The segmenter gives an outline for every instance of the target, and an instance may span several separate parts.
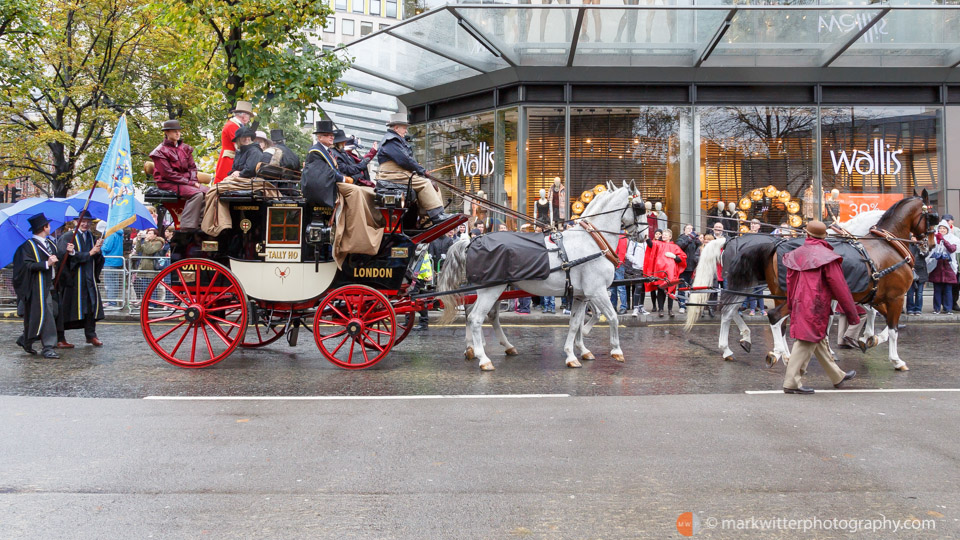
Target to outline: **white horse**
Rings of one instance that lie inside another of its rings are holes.
[[[735,358],[729,346],[729,335],[731,322],[736,324],[740,333],[740,346],[749,353],[751,347],[751,331],[739,312],[739,306],[744,297],[733,295],[719,309],[721,315],[719,339],[718,345],[725,360],[731,361]],[[692,287],[696,288],[709,287],[714,284],[716,278],[715,265],[720,261],[727,238],[723,237],[709,243],[703,248]],[[787,316],[770,325],[773,337],[774,349],[767,356],[767,364],[771,366],[778,361],[787,361],[791,352],[783,331],[783,326]],[[866,236],[871,228],[877,224],[884,212],[882,209],[862,213],[848,221],[838,225],[855,236]],[[874,336],[874,323],[876,312],[871,306],[865,306],[868,313],[861,340],[865,341],[871,347],[886,340],[886,330],[879,336]],[[685,330],[689,331],[701,313],[704,306],[688,306]],[[707,293],[692,293],[690,303],[704,304],[706,300]],[[846,329],[846,321],[844,317],[839,324],[838,343]],[[758,282],[764,281],[765,276],[756,276]],[[827,234],[834,235],[834,231],[830,230]]]
[[[576,347],[582,360],[592,360],[596,357],[584,346],[582,330],[587,302],[605,315],[609,323],[612,358],[620,362],[625,360],[619,342],[617,313],[610,301],[608,290],[614,278],[615,266],[602,256],[570,268],[569,272],[573,295],[569,330],[564,346],[566,367],[577,368],[582,366],[574,351]],[[600,253],[601,249],[581,223],[586,221],[599,231],[610,246],[615,250],[621,228],[631,235],[636,232],[639,218],[644,213],[643,204],[634,182],[618,188],[608,181],[608,190],[595,196],[582,214],[577,226],[562,232],[568,261],[574,261]],[[509,285],[535,296],[561,296],[565,293],[566,277],[564,271],[556,270],[543,280],[527,280],[478,289],[475,303],[467,313],[467,323],[465,356],[469,359],[478,358],[481,370],[494,370],[494,365],[485,352],[481,325],[488,314],[492,317],[495,330],[508,355],[518,354],[516,348],[508,342],[499,325],[498,299]],[[437,288],[441,291],[454,290],[466,284],[466,252],[470,240],[462,239],[454,244],[447,253],[445,265],[438,279]],[[452,321],[463,301],[462,295],[444,295],[444,310],[439,324],[446,324]],[[552,250],[549,254],[550,268],[558,268],[562,262],[558,252]]]

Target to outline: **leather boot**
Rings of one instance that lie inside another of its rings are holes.
[[[431,227],[434,227],[438,225],[447,220],[455,218],[457,216],[454,214],[448,214],[443,211],[443,207],[436,207],[438,208],[431,209],[427,211],[427,215],[431,222]]]

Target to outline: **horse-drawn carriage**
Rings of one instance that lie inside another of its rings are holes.
[[[332,225],[335,208],[308,203],[300,191],[298,174],[266,166],[247,188],[218,191],[220,208],[228,213],[231,226],[212,236],[199,232],[178,232],[171,242],[171,264],[156,275],[144,292],[140,315],[143,334],[150,347],[165,360],[180,367],[197,368],[210,366],[226,358],[239,347],[252,348],[266,346],[285,336],[291,346],[296,344],[301,326],[311,333],[324,358],[346,369],[362,369],[376,364],[407,336],[413,325],[413,314],[433,301],[410,296],[420,244],[426,244],[466,221],[465,215],[425,230],[418,230],[415,198],[411,188],[377,193],[372,210],[378,214],[384,235],[374,255],[346,253],[334,260],[335,229]],[[145,199],[177,219],[184,204],[175,194],[153,188],[146,191]]]

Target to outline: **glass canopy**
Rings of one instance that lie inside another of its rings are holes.
[[[489,4],[445,4],[356,41],[337,52],[355,60],[343,81],[373,91],[399,95],[519,66],[568,67],[897,67],[901,66],[955,68],[960,65],[960,0],[896,0],[888,3],[869,0],[667,0],[631,5],[549,3],[531,4],[529,0]]]

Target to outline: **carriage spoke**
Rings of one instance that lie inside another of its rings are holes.
[[[181,303],[185,304],[189,304],[186,299],[171,287],[170,285],[163,281],[161,281],[160,284],[173,294]]]
[[[344,326],[348,323],[348,318],[342,316],[342,319],[338,321],[334,320],[318,319],[319,324],[331,325],[336,326]]]
[[[229,346],[230,342],[228,336],[223,334],[221,329],[215,325],[211,323],[207,322],[206,324],[210,326],[211,330],[222,340],[225,345]]]
[[[360,349],[361,352],[364,358],[364,363],[369,363],[369,358],[366,351],[366,347],[361,344]]]
[[[366,334],[364,334],[371,346],[375,347],[378,351],[382,353],[384,350],[384,348],[380,346],[379,339],[379,335],[376,342],[373,341],[370,337],[370,336],[365,333]]]
[[[329,307],[343,320],[349,320],[350,318],[349,316],[345,315],[339,310],[334,306],[331,304]],[[326,321],[321,318],[321,321],[326,322]]]
[[[147,320],[147,323],[151,324],[169,320],[178,319],[184,317],[184,313],[178,313],[154,319]]]
[[[176,305],[153,299],[149,299],[148,302],[153,305],[157,305],[165,307],[176,310],[186,310],[186,307]]]
[[[196,326],[194,327],[190,357],[190,362],[195,362],[196,354],[196,347],[198,330]]]
[[[346,342],[346,341],[350,339],[349,335],[344,337],[344,338],[336,348],[331,352],[331,356],[334,356]]]
[[[186,281],[184,278],[180,268],[178,267],[176,270],[182,286],[183,286],[184,295],[186,296],[186,303],[190,304],[194,303],[191,295]],[[195,272],[195,278],[197,277]]]
[[[382,330],[378,330],[372,327],[368,327],[367,331],[374,332],[378,334],[386,335],[390,335],[390,332]]]
[[[354,347],[356,343],[356,339],[354,338],[349,341],[351,341],[350,350],[347,359],[348,359],[348,363],[353,363],[353,355]]]
[[[206,327],[206,326],[201,320],[200,329],[202,330],[204,338],[209,355],[209,359],[213,359],[216,355],[214,354]]]
[[[192,325],[187,327],[187,328],[176,345],[170,353],[171,356],[175,356],[179,348],[185,339],[189,335]]]
[[[322,337],[319,338],[320,341],[324,341],[333,338],[340,336],[346,333],[345,329],[329,335]]]
[[[172,333],[185,324],[187,324],[187,323],[186,319],[157,338],[156,339],[157,343]],[[149,320],[148,323],[150,322]]]
[[[205,302],[204,306],[208,306],[213,304],[226,294],[233,291],[233,286],[226,288],[222,291],[215,297],[211,300]],[[229,306],[234,308],[234,305]],[[224,309],[227,307],[225,305]]]
[[[218,306],[215,308],[210,310],[213,311],[224,311],[230,309],[242,307],[240,304],[229,304],[231,305],[222,306]]]
[[[210,314],[208,314],[207,317],[214,320],[230,326],[239,328],[240,327],[239,323],[230,321]]]

